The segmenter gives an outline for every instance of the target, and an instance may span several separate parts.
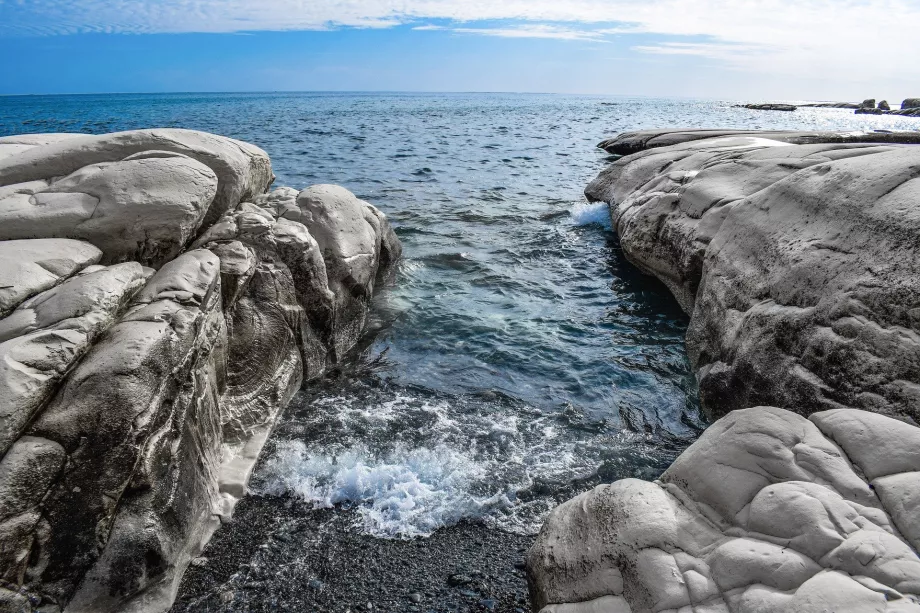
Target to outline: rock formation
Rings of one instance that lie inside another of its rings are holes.
[[[765,103],[763,104],[748,104],[742,105],[742,107],[751,110],[777,111],[790,112],[796,111],[797,107],[794,105],[778,103]]]
[[[856,408],[920,422],[920,200],[920,147],[840,143],[840,134],[827,134],[828,143],[820,144],[820,135],[809,135],[810,144],[791,145],[776,133],[691,140],[687,134],[641,133],[621,137],[627,149],[641,142],[684,142],[631,155],[612,163],[586,190],[589,200],[609,202],[614,227],[627,257],[641,269],[662,279],[692,318],[687,336],[688,353],[698,375],[702,404],[714,415],[758,405],[778,406],[805,414],[839,408]],[[616,140],[603,143],[608,149],[622,147]]]
[[[920,108],[920,98],[907,98],[902,102],[901,106],[901,110],[904,110]]]
[[[534,610],[546,613],[648,613],[652,612],[813,613],[920,612],[920,428],[864,411],[843,409],[812,414],[810,419],[770,406],[733,412],[712,426],[654,483],[631,479],[601,486],[561,505],[551,513],[527,559]]]
[[[831,143],[844,144],[865,143],[888,144],[920,144],[920,131],[832,132],[774,131],[740,130],[683,129],[673,130],[645,130],[626,133],[602,142],[597,146],[614,155],[628,155],[646,150],[713,138],[735,136],[747,136],[776,141],[788,144],[827,144]]]
[[[887,100],[883,100],[878,103],[878,104],[877,108],[886,111],[892,110]]]
[[[300,192],[285,187],[267,193],[273,178],[267,154],[252,145],[213,135],[182,130],[143,130],[101,136],[37,135],[0,138],[0,492],[0,611],[84,612],[163,611],[170,606],[183,571],[244,493],[250,472],[278,414],[303,382],[320,376],[328,366],[337,362],[359,339],[373,290],[400,255],[400,245],[383,214],[341,187],[316,186]]]

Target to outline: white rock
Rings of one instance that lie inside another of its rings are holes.
[[[273,180],[270,161],[266,153],[254,145],[208,133],[177,129],[156,129],[122,132],[97,136],[83,136],[58,140],[0,160],[0,186],[68,175],[85,166],[120,161],[131,155],[151,151],[165,151],[186,155],[208,166],[216,175],[219,181],[217,193],[205,218],[205,225],[209,225],[240,202],[265,192]],[[40,139],[47,135],[39,135],[29,138]]]
[[[51,396],[66,373],[85,353],[102,333],[109,327],[137,290],[144,284],[147,274],[138,263],[124,263],[77,276],[24,302],[7,318],[0,320],[0,455],[6,452],[36,413]]]
[[[86,240],[101,249],[107,261],[137,260],[158,264],[173,258],[197,232],[217,190],[217,178],[207,166],[181,154],[154,152],[133,155],[121,161],[86,165],[73,173],[31,193],[15,193],[0,199],[0,239],[42,238],[76,238]]]
[[[24,300],[56,285],[85,267],[97,263],[103,255],[99,249],[86,242],[66,239],[39,239],[28,241],[0,241],[0,317],[5,316]]]
[[[768,406],[733,412],[715,424],[654,484],[631,480],[601,486],[560,506],[549,517],[527,559],[532,593],[537,609],[581,611],[607,596],[626,603],[629,613],[669,611],[729,611],[733,613],[857,611],[920,612],[920,557],[896,526],[916,526],[916,509],[875,496],[855,458],[893,456],[907,447],[920,429],[884,417],[852,409],[814,414],[811,422],[794,413]],[[828,438],[832,430],[835,440],[848,440],[851,448],[846,452]],[[881,437],[864,437],[867,422]],[[899,473],[881,478],[890,479],[914,473]]]
[[[920,162],[920,147],[833,143],[794,145],[752,135],[699,140],[648,150],[620,159],[605,170],[587,189],[588,197],[610,203],[612,218],[626,256],[643,270],[662,279],[692,318],[687,337],[688,351],[698,374],[702,404],[716,414],[765,403],[806,413],[841,408],[855,408],[920,421],[920,308],[915,298],[920,292],[920,183],[915,170]]]

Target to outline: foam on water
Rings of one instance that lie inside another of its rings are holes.
[[[573,206],[570,211],[570,215],[575,225],[577,226],[598,225],[607,229],[611,228],[611,223],[609,209],[608,205],[602,201],[597,203],[579,203]]]
[[[274,496],[290,495],[318,509],[341,505],[356,509],[362,531],[383,538],[408,538],[427,535],[465,519],[481,521],[517,533],[534,534],[556,501],[552,494],[568,487],[574,481],[583,481],[578,489],[600,482],[599,469],[611,461],[623,464],[613,469],[620,476],[655,476],[673,456],[671,452],[662,455],[654,437],[629,431],[620,424],[608,424],[577,415],[544,412],[508,398],[446,397],[423,390],[393,390],[386,387],[298,398],[290,416],[284,420],[253,480],[254,492]]]

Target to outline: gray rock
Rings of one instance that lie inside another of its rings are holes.
[[[28,241],[0,241],[0,317],[5,317],[23,301],[36,294],[55,286],[85,267],[97,263],[103,255],[99,249],[86,242],[64,239],[41,239]]]
[[[920,98],[907,98],[902,102],[901,107],[902,110],[920,108]]]
[[[797,106],[788,104],[774,103],[765,103],[763,104],[748,104],[742,105],[742,107],[751,110],[777,111],[792,112],[797,110]]]
[[[97,136],[84,135],[73,138],[52,138],[53,142],[36,147],[20,154],[0,160],[0,186],[66,176],[86,166],[119,161],[134,154],[152,151],[165,151],[188,156],[209,167],[217,177],[219,182],[217,193],[205,217],[205,225],[210,225],[225,212],[242,201],[264,193],[274,178],[267,154],[253,145],[232,139],[196,131],[176,129],[155,129],[122,132]],[[40,140],[47,134],[30,137]]]
[[[914,131],[856,132],[825,132],[734,130],[688,129],[676,130],[658,129],[623,133],[599,143],[598,147],[616,155],[629,155],[650,149],[664,147],[713,138],[745,136],[773,140],[789,144],[835,144],[866,143],[889,144],[920,144],[920,132]]]
[[[5,453],[21,434],[28,423],[54,392],[64,376],[82,357],[99,336],[111,325],[133,295],[143,284],[148,275],[138,263],[126,263],[83,273],[22,303],[14,312],[0,322],[0,456]]]
[[[96,244],[60,238],[0,241],[0,433],[0,610],[89,612],[164,611],[170,607],[184,571],[246,491],[248,479],[278,415],[305,378],[317,378],[356,341],[367,303],[377,281],[400,254],[398,241],[381,213],[342,190],[328,188],[338,199],[313,203],[306,209],[315,233],[325,232],[326,255],[306,225],[289,217],[304,217],[296,190],[282,189],[262,194],[272,178],[267,156],[249,145],[203,133],[152,130],[95,137],[46,135],[0,139],[0,148],[19,148],[0,162],[0,235],[11,237],[41,235],[80,236]],[[135,261],[104,267],[95,263],[135,259],[160,266],[156,274]],[[329,286],[360,294],[360,310]],[[327,268],[338,275],[330,285]],[[180,254],[197,237],[191,250]]]
[[[866,99],[860,104],[860,108],[870,109],[876,107],[876,100],[874,99]]]
[[[587,189],[588,198],[610,202],[612,218],[626,256],[640,268],[663,279],[692,319],[687,338],[689,355],[698,375],[703,405],[715,414],[765,403],[807,413],[843,407],[858,408],[920,421],[920,312],[917,305],[920,222],[914,202],[920,189],[915,170],[920,160],[920,148],[859,145],[791,145],[760,137],[727,137],[650,150],[614,162]]]
[[[810,421],[794,413],[770,407],[761,407],[731,413],[708,429],[654,484],[632,479],[604,485],[559,506],[549,517],[527,559],[534,607],[547,613],[606,611],[633,613],[682,610],[731,612],[920,611],[920,557],[897,527],[917,516],[920,506],[891,506],[873,490],[880,479],[916,472],[920,465],[914,460],[884,466],[882,472],[908,470],[874,478],[867,476],[881,457],[893,457],[916,443],[920,429],[864,411],[841,410],[815,414]],[[846,438],[851,446],[843,449],[833,441]]]
[[[370,297],[381,273],[400,257],[401,246],[383,214],[370,204],[359,199],[346,189],[332,185],[317,185],[300,192],[294,203],[289,192],[277,194],[274,200],[262,204],[276,213],[279,218],[303,224],[315,239],[325,264],[328,287],[335,297],[332,312],[332,338],[329,347],[335,360],[339,359],[356,341],[363,327]]]
[[[886,100],[881,100],[878,104],[877,108],[886,111],[892,110],[889,104]]]
[[[0,198],[0,239],[47,238],[72,238],[86,240],[102,250],[106,262],[134,260],[158,265],[174,257],[197,232],[214,198],[218,186],[217,178],[209,168],[191,158],[179,154],[153,151],[136,154],[117,161],[86,165],[69,175],[43,186],[32,183],[32,188],[23,186],[16,192]],[[71,144],[78,139],[63,141]],[[11,158],[17,160],[28,155]],[[3,163],[0,159],[0,174]]]

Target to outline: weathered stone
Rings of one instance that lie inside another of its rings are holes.
[[[134,294],[143,284],[148,275],[138,263],[126,263],[83,273],[22,303],[14,312],[0,322],[0,456],[7,451],[33,417],[51,396],[66,373],[86,352],[95,341],[112,323]]]
[[[0,317],[5,317],[23,301],[36,294],[55,286],[85,267],[97,263],[102,256],[101,251],[89,243],[66,239],[37,239],[39,240],[0,241]]]
[[[907,98],[902,102],[901,106],[901,110],[920,108],[920,98]]]
[[[274,179],[269,158],[265,152],[251,144],[207,133],[177,129],[154,129],[122,132],[97,136],[84,135],[73,138],[55,138],[52,142],[0,160],[0,186],[69,175],[86,166],[119,161],[135,154],[153,151],[165,151],[188,156],[209,167],[218,178],[217,192],[205,216],[204,225],[209,225],[240,202],[265,192]],[[48,135],[37,135],[32,137],[38,141]]]
[[[47,238],[73,238],[86,240],[103,251],[106,262],[133,260],[159,265],[175,256],[196,233],[217,191],[217,178],[209,168],[191,158],[173,153],[152,151],[136,154],[119,161],[86,165],[69,175],[37,189],[21,189],[0,199],[0,239]]]
[[[588,198],[610,202],[612,218],[626,256],[643,270],[662,278],[692,318],[687,338],[691,360],[697,370],[703,404],[715,414],[765,403],[807,413],[849,406],[915,420],[920,419],[920,243],[920,209],[913,205],[920,193],[920,148],[853,144],[788,145],[768,138],[731,137],[703,140],[642,152],[611,164],[587,189]]]
[[[895,526],[916,521],[917,507],[889,506],[864,478],[861,460],[869,467],[884,457],[896,457],[914,444],[920,429],[857,409],[814,414],[811,421],[782,409],[760,407],[731,413],[708,429],[655,483],[627,480],[599,487],[558,507],[549,517],[527,559],[534,611],[595,611],[602,601],[612,610],[636,613],[685,610],[741,613],[793,611],[800,613],[835,611],[920,612],[920,557]],[[886,465],[884,471],[905,469],[915,472],[920,465],[915,458]],[[885,437],[872,437],[887,426]],[[842,449],[834,440],[848,441]]]

